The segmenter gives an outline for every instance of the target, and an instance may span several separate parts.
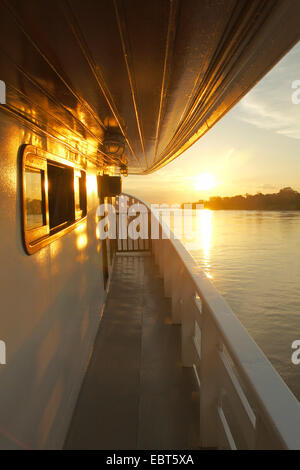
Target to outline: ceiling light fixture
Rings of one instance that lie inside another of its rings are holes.
[[[108,130],[105,134],[103,142],[103,146],[104,150],[107,155],[113,156],[121,158],[124,152],[125,148],[125,140],[123,135],[119,132]]]

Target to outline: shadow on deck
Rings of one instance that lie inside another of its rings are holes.
[[[151,256],[116,256],[109,296],[97,336],[92,357],[82,387],[65,444],[65,449],[189,449],[198,447],[199,400],[197,388],[192,369],[181,367],[180,348],[180,326],[171,324],[171,300],[164,298],[163,283]]]

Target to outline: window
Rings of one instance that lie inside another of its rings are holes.
[[[47,162],[48,184],[49,217],[50,230],[55,230],[63,228],[67,225],[75,221],[74,200],[74,189],[73,185],[74,177],[74,168],[58,164],[51,162]]]
[[[23,156],[23,236],[27,253],[31,254],[71,229],[85,217],[87,213],[86,182],[86,172],[77,168],[70,163],[63,161],[58,157],[37,155],[38,150],[31,146],[26,146]]]
[[[86,215],[86,175],[84,171],[76,170],[75,169],[74,176],[74,186],[75,208],[75,216],[76,220],[80,219]]]
[[[26,159],[23,171],[24,171],[23,180],[23,204],[24,208],[23,215],[23,220],[25,239],[26,244],[32,244],[35,240],[43,238],[49,234],[48,211],[46,194],[47,178],[47,166],[45,160],[40,158],[35,155],[30,154]]]

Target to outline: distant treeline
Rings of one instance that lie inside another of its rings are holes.
[[[26,201],[26,208],[29,214],[41,214],[42,210],[42,204],[41,200],[33,199],[29,200],[28,198]]]
[[[278,193],[266,194],[258,193],[254,195],[247,194],[244,196],[240,195],[229,197],[212,197],[207,201],[200,200],[196,203],[191,203],[194,209],[197,204],[204,204],[204,208],[215,210],[300,210],[300,193],[289,187],[281,189]]]

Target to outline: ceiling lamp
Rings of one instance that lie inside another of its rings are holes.
[[[116,157],[122,157],[125,147],[125,140],[123,135],[119,132],[118,132],[110,130],[105,133],[105,134],[103,142],[103,147],[106,154],[109,155]]]

